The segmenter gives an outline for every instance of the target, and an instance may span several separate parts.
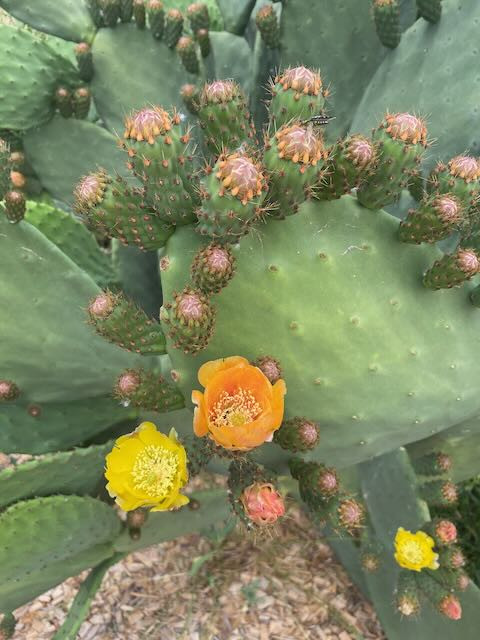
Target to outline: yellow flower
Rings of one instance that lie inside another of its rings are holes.
[[[129,511],[142,507],[151,508],[151,511],[162,511],[180,507],[188,503],[189,499],[179,491],[188,481],[186,450],[179,442],[175,430],[172,428],[168,436],[158,431],[152,422],[143,422],[134,432],[118,438],[112,450],[106,457],[105,477],[109,481],[106,487],[110,495],[124,511]]]
[[[395,539],[395,559],[400,566],[407,569],[415,571],[420,571],[425,568],[434,569],[439,569],[438,554],[433,551],[435,541],[423,531],[419,531],[412,533],[400,527],[397,531]]]

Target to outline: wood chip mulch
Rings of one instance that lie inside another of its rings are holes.
[[[213,541],[193,534],[131,554],[109,570],[78,635],[79,640],[385,640],[374,610],[353,585],[333,554],[298,507],[291,505],[288,515],[273,533],[261,539],[236,529],[222,541]],[[49,640],[61,623],[85,573],[68,580],[16,611],[18,622],[13,640]]]

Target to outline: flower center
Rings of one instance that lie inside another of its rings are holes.
[[[162,496],[167,494],[171,488],[177,473],[178,465],[178,459],[175,453],[166,450],[159,446],[152,445],[148,445],[142,452],[137,455],[131,473],[135,488],[143,491],[149,495],[154,496]]]
[[[219,398],[209,413],[210,420],[218,427],[222,427],[226,426],[233,427],[241,426],[254,421],[261,412],[262,408],[256,400],[251,391],[240,388],[233,394],[223,391]]]
[[[411,563],[417,565],[422,563],[424,559],[423,551],[421,545],[417,542],[413,540],[405,541],[403,545],[402,552],[406,560]]]

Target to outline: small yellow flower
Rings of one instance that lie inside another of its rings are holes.
[[[415,571],[420,571],[425,568],[434,569],[439,569],[438,554],[433,551],[435,541],[423,531],[419,531],[412,533],[400,527],[397,531],[395,539],[395,559],[400,566],[407,569]]]
[[[151,511],[162,511],[180,507],[188,503],[189,499],[179,491],[188,481],[186,450],[179,442],[175,430],[172,428],[168,436],[158,431],[152,422],[143,422],[134,432],[118,438],[112,450],[106,457],[106,465],[105,476],[108,482],[106,489],[123,511],[129,511],[142,507],[151,508]]]

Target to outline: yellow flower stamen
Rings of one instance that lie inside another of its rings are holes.
[[[224,390],[218,400],[210,411],[209,415],[211,422],[218,427],[230,426],[237,427],[254,421],[262,411],[262,407],[259,405],[251,391],[240,388],[233,395]]]
[[[167,495],[173,484],[178,468],[178,458],[176,454],[159,446],[149,445],[144,448],[136,457],[131,473],[135,488],[141,490],[150,495],[155,496],[160,496]]]

